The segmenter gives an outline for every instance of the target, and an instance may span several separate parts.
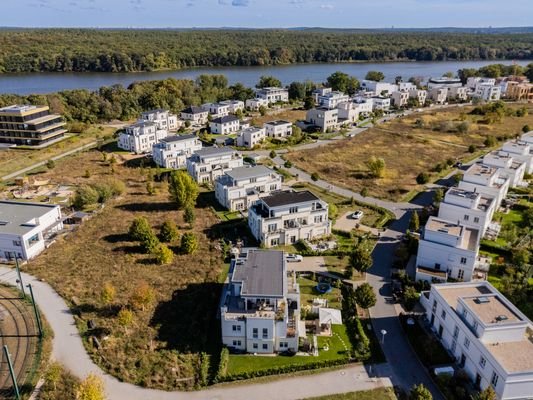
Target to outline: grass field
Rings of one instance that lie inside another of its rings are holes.
[[[473,155],[468,152],[468,146],[472,144],[482,151],[484,139],[488,136],[502,137],[506,135],[510,137],[519,133],[525,124],[533,125],[533,104],[527,104],[529,114],[524,117],[503,117],[502,122],[489,125],[480,122],[484,117],[469,115],[470,107],[457,107],[441,110],[418,113],[381,124],[354,137],[337,141],[332,144],[314,149],[290,152],[285,156],[296,166],[310,173],[317,172],[321,178],[358,192],[365,187],[371,196],[388,199],[399,200],[411,191],[421,189],[414,178],[421,172],[431,172],[439,164],[443,164],[449,159],[454,161],[470,159]],[[368,170],[365,164],[371,156],[383,158],[386,165],[384,177],[376,179],[369,177]],[[468,133],[449,132],[445,130],[433,130],[444,124],[458,124],[465,121],[469,122]],[[447,172],[432,172],[433,180]]]
[[[396,400],[397,398],[392,388],[381,388],[373,390],[354,392],[343,393],[331,395],[316,397],[304,399],[302,400]]]
[[[328,303],[328,307],[340,309],[342,304],[340,302],[341,298],[341,294],[340,289],[333,287],[330,293],[324,294],[320,294],[315,288],[318,282],[314,280],[302,277],[298,278],[298,282],[300,286],[300,293],[301,305],[303,306],[307,305],[311,306],[315,298],[327,299]]]
[[[283,110],[270,110],[267,115],[261,116],[254,116],[252,119],[252,125],[259,126],[263,126],[264,123],[276,120],[283,120],[294,123],[298,120],[305,120],[306,114],[306,110],[281,109]]]

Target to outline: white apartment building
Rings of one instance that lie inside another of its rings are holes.
[[[480,77],[469,77],[468,79],[467,77],[466,87],[471,90],[474,91],[479,84],[485,84],[490,85],[492,86],[496,84],[496,79],[492,78]]]
[[[478,98],[486,102],[495,101],[499,100],[501,96],[501,90],[500,86],[491,85],[491,84],[483,83],[476,85],[475,91],[472,93],[472,97]]]
[[[215,195],[218,202],[227,209],[231,211],[242,211],[246,210],[256,201],[261,197],[267,196],[274,191],[281,190],[282,182],[282,177],[272,170],[261,165],[250,167],[238,167],[226,172],[223,176],[218,177],[215,182]]]
[[[213,119],[210,123],[210,127],[211,133],[216,134],[221,134],[226,135],[230,134],[235,133],[240,130],[240,121],[236,116],[232,115],[226,115],[226,116]]]
[[[152,150],[152,146],[168,135],[168,130],[157,129],[157,124],[154,122],[140,120],[132,125],[127,126],[124,131],[119,134],[117,145],[121,149],[139,154],[146,153],[150,153]]]
[[[373,109],[373,104],[374,102],[372,98],[368,98],[358,97],[354,99],[354,104],[356,104],[358,112],[361,114],[365,114],[366,115],[371,113]]]
[[[502,169],[502,174],[510,179],[510,187],[518,187],[523,180],[526,169],[526,163],[516,160],[513,156],[508,153],[497,151],[493,151],[483,156],[483,164],[493,167],[500,168]]]
[[[429,90],[428,97],[432,101],[437,104],[443,104],[446,102],[448,94],[448,88],[444,87],[439,87],[441,88],[434,88]]]
[[[338,104],[344,102],[349,101],[350,97],[346,94],[340,91],[330,91],[326,93],[318,96],[317,97],[317,103],[319,107],[323,107],[331,109],[336,108]]]
[[[202,125],[208,123],[208,111],[201,107],[191,106],[181,111],[180,115],[181,119],[187,121],[191,121],[192,124],[197,125]]]
[[[442,77],[440,78],[430,78],[428,81],[427,87],[430,92],[433,89],[448,88],[457,87],[461,87],[463,86],[461,80],[458,78],[454,78]]]
[[[463,190],[473,192],[477,192],[490,197],[494,197],[496,202],[496,207],[501,204],[502,200],[506,197],[510,184],[510,180],[507,176],[503,175],[501,170],[498,168],[488,166],[483,164],[475,163],[466,170],[461,181],[459,183],[458,187]]]
[[[225,100],[220,102],[220,104],[229,106],[229,113],[235,114],[238,111],[244,111],[245,105],[243,101],[237,100]]]
[[[263,98],[255,98],[253,99],[247,99],[245,103],[246,107],[247,108],[253,111],[256,111],[263,107],[267,108],[269,106],[269,102],[267,99]]]
[[[243,166],[243,158],[241,154],[230,148],[226,147],[219,148],[213,147],[209,147],[197,151],[187,159],[186,163],[188,172],[198,184],[213,182],[220,176],[231,169]]]
[[[371,98],[372,102],[372,106],[373,110],[378,110],[387,111],[390,107],[391,103],[391,99],[388,97],[379,96],[375,96]]]
[[[163,139],[152,147],[152,156],[155,163],[162,168],[170,168],[175,169],[184,168],[186,165],[186,159],[193,154],[193,153],[202,149],[202,144],[196,134],[189,134],[185,135],[180,135],[170,136]]]
[[[468,227],[474,228],[480,230],[480,238],[483,237],[492,219],[495,210],[497,206],[495,198],[476,192],[472,192],[457,188],[451,188],[445,193],[444,200],[440,205],[439,210],[439,218],[451,221],[456,221]]]
[[[29,260],[35,257],[44,250],[48,246],[50,236],[55,232],[60,231],[63,227],[61,210],[58,205],[10,201],[0,201],[0,260],[12,260],[16,257],[21,260]]]
[[[249,209],[248,218],[248,224],[253,235],[264,247],[293,244],[300,240],[309,240],[331,234],[331,225],[328,219],[328,204],[317,197],[309,191],[280,191],[261,198]]]
[[[527,143],[531,146],[533,147],[533,131],[529,131],[521,135],[521,136],[520,140]]]
[[[533,392],[533,343],[530,336],[533,331],[533,323],[506,298],[487,281],[466,283],[433,284],[429,293],[423,293],[420,300],[425,309],[427,317],[433,330],[443,345],[454,357],[459,368],[465,371],[476,387],[482,390],[491,385],[499,400],[531,399]]]
[[[501,153],[506,153],[511,156],[516,160],[522,162],[526,163],[526,173],[530,174],[533,173],[533,143],[530,144],[522,140],[515,140],[506,142],[502,147]]]
[[[465,87],[452,87],[448,89],[448,97],[449,99],[453,99],[463,101],[468,99],[468,89]]]
[[[319,97],[327,95],[327,94],[332,92],[332,88],[328,87],[321,87],[323,88],[318,88],[314,90],[313,90],[312,94],[315,104],[318,104],[319,102]]]
[[[288,89],[277,87],[264,87],[266,88],[256,89],[256,97],[262,99],[266,99],[268,102],[268,104],[271,104],[279,102],[289,102],[289,96]]]
[[[411,82],[399,82],[398,85],[398,90],[401,91],[408,91],[417,90],[417,88],[415,84]]]
[[[360,111],[360,104],[349,101],[347,102],[341,103],[337,105],[338,113],[338,119],[339,123],[346,122],[356,123],[359,119]],[[371,113],[371,106],[370,111]]]
[[[338,109],[316,108],[307,110],[306,117],[306,121],[315,126],[319,128],[323,132],[334,131],[338,126]]]
[[[409,92],[407,91],[396,91],[391,93],[392,104],[396,107],[400,108],[402,107],[406,107],[408,104],[409,96]]]
[[[223,290],[220,311],[222,343],[229,348],[250,353],[273,353],[289,351],[297,352],[300,333],[305,335],[305,326],[300,325],[300,292],[295,275],[287,273],[287,268],[285,254],[280,251],[265,251],[248,249],[247,252],[232,261],[228,275],[228,283]]]
[[[157,125],[157,129],[162,130],[176,130],[179,128],[178,123],[178,119],[176,115],[169,112],[169,110],[161,109],[156,109],[154,110],[146,111],[141,113],[141,119],[148,121],[153,122]]]
[[[236,142],[237,147],[245,147],[249,149],[253,149],[256,146],[261,144],[264,140],[266,136],[264,128],[252,127],[241,130],[237,135]]]
[[[264,125],[265,132],[268,137],[277,138],[285,138],[292,135],[292,123],[287,121],[281,120],[266,122]]]
[[[368,80],[361,80],[361,87],[364,91],[371,92],[378,96],[385,95],[389,95],[394,92],[398,90],[398,85],[385,82],[380,82]]]
[[[478,229],[468,227],[459,223],[435,217],[429,217],[419,241],[416,263],[416,281],[423,280],[430,282],[446,282],[450,278],[466,281],[471,281],[478,257],[478,246],[480,238]]]
[[[409,90],[409,97],[412,98],[417,99],[418,101],[419,106],[423,106],[425,103],[427,98],[427,94],[428,94],[426,90],[416,89],[412,89],[414,90]]]
[[[210,115],[214,118],[218,118],[227,116],[230,112],[229,108],[230,108],[229,104],[219,103],[206,103],[201,106],[204,110],[207,110]]]

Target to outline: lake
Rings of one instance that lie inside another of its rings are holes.
[[[306,64],[298,64],[274,66],[239,67],[215,67],[195,68],[172,71],[125,73],[42,73],[0,74],[0,93],[10,93],[23,95],[35,93],[41,94],[65,90],[82,88],[95,90],[102,86],[109,86],[115,84],[121,84],[126,87],[134,81],[153,80],[159,80],[171,77],[181,79],[194,79],[201,74],[222,74],[226,76],[230,84],[241,82],[246,86],[253,87],[262,75],[272,75],[281,80],[284,85],[297,81],[310,80],[314,82],[324,82],[329,75],[336,71],[342,71],[362,80],[369,70],[376,70],[384,73],[387,81],[393,81],[396,76],[400,76],[405,80],[413,76],[426,78],[440,76],[447,72],[455,72],[462,68],[479,68],[485,65],[496,63],[511,64],[511,60],[497,61],[458,61],[424,62],[338,63]],[[521,65],[527,65],[530,61],[517,61]]]

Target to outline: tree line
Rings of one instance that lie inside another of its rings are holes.
[[[320,62],[359,61],[385,61],[408,60],[425,61],[462,60],[533,59],[533,33],[496,34],[433,32],[395,32],[315,30],[294,31],[289,30],[144,30],[46,29],[0,29],[0,73],[27,72],[119,72],[150,71],[205,66],[246,66]]]

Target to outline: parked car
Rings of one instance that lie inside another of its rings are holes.
[[[295,254],[287,254],[286,256],[286,260],[289,262],[299,262],[303,261],[303,257],[301,255]]]
[[[362,218],[364,214],[363,211],[359,210],[355,211],[352,215],[351,213],[351,217],[352,219],[356,219],[358,220]]]

